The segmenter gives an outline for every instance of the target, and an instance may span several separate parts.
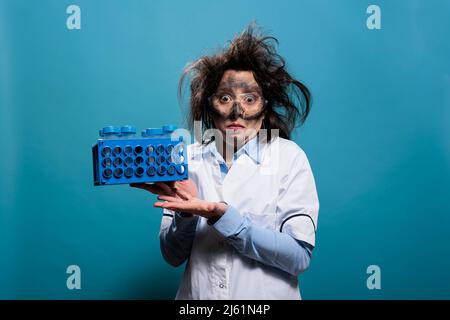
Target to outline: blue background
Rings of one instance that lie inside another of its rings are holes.
[[[312,112],[305,126],[296,131],[294,137],[307,153],[315,175],[321,204],[316,247],[311,267],[300,279],[304,299],[450,298],[450,207],[449,203],[450,159],[450,1],[260,1],[120,1],[0,0],[0,293],[1,299],[89,299],[174,298],[183,269],[168,266],[160,256],[158,235],[161,212],[152,207],[153,195],[124,186],[93,187],[90,149],[97,137],[98,129],[107,124],[133,124],[140,129],[170,123],[183,124],[184,114],[177,103],[177,80],[186,63],[220,48],[253,20],[279,39],[279,52],[286,58],[290,71],[311,89],[314,99]],[[382,30],[368,30],[366,8],[371,4],[380,5],[382,14]],[[82,290],[66,289],[66,267],[72,264],[80,265]],[[81,6],[81,30],[68,30],[66,9],[71,3]],[[381,267],[381,290],[368,290],[366,269],[371,263]]]

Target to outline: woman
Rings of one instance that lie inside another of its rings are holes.
[[[290,76],[286,70],[283,58],[278,55],[273,44],[277,39],[256,34],[250,26],[230,43],[229,47],[214,55],[201,57],[186,69],[180,81],[181,89],[187,75],[190,76],[190,123],[201,121],[204,133],[199,142],[188,146],[189,180],[172,183],[143,184],[133,185],[159,195],[158,200],[153,206],[163,208],[160,236],[161,251],[165,259],[174,267],[188,261],[176,299],[300,299],[297,276],[308,268],[314,246],[319,206],[314,179],[305,152],[288,138],[297,121],[305,121],[310,109],[310,92],[304,85]]]

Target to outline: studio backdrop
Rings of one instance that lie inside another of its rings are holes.
[[[303,1],[252,1],[74,0],[0,0],[0,299],[174,299],[184,266],[173,268],[161,257],[158,236],[162,212],[153,207],[154,196],[126,185],[99,187],[93,185],[91,148],[98,138],[98,130],[107,125],[133,125],[140,129],[170,124],[184,127],[186,115],[177,98],[178,78],[187,63],[221,48],[253,21],[279,40],[278,52],[286,58],[288,70],[311,89],[313,100],[311,114],[305,125],[296,129],[292,138],[307,154],[315,177],[320,201],[320,211],[316,243],[310,268],[299,277],[303,299],[450,299],[450,40],[450,2],[445,0]],[[71,287],[71,276],[79,276],[79,287]]]

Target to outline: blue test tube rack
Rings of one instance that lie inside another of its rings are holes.
[[[177,128],[172,125],[166,125],[161,128],[148,128],[141,132],[141,137],[136,136],[136,127],[127,125],[122,127],[108,126],[100,130],[100,138],[92,147],[94,186],[151,182],[164,182],[188,179],[188,168],[186,147],[182,136],[174,139],[170,136]]]

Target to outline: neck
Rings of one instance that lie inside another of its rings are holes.
[[[242,141],[238,141],[237,139],[234,139],[233,143],[227,143],[225,140],[221,141],[222,146],[218,140],[216,140],[216,145],[217,149],[222,156],[228,167],[230,167],[231,166],[234,154],[244,145],[250,140],[254,137],[245,137],[247,138]]]
[[[224,141],[223,141],[221,150],[221,154],[227,165],[228,166],[230,167],[232,163],[232,160],[234,155],[237,151],[238,150],[238,146],[236,140],[232,145],[227,143]]]

